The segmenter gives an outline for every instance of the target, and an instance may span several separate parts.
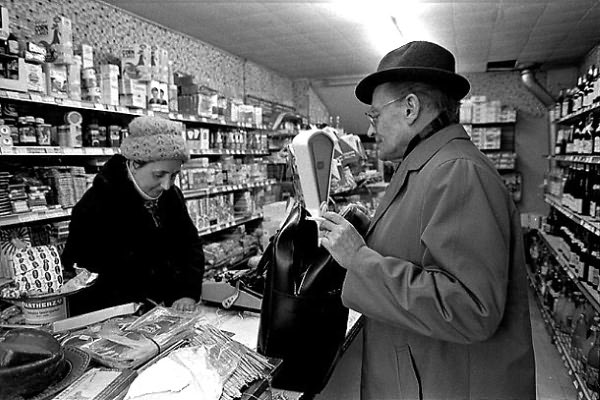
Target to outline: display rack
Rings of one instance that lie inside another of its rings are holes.
[[[600,109],[600,103],[577,111],[559,119],[555,120],[554,122],[559,124],[563,124],[579,118],[580,117],[590,112],[596,111],[596,110]]]
[[[567,217],[576,223],[585,228],[596,235],[600,236],[600,222],[593,219],[592,218],[579,215],[567,208],[561,205],[560,202],[549,195],[545,195],[544,198],[546,203],[553,207]]]
[[[112,113],[131,116],[151,116],[158,115],[175,121],[184,122],[196,122],[227,127],[259,129],[267,129],[267,125],[256,125],[240,122],[231,122],[219,119],[215,119],[199,116],[172,112],[166,113],[161,113],[150,110],[133,108],[83,101],[59,98],[35,93],[23,93],[6,90],[0,90],[0,99],[30,103],[41,105],[53,106],[73,109]]]
[[[276,183],[276,179],[268,179],[270,180],[259,181],[251,183],[231,185],[222,185],[214,187],[209,188],[205,188],[194,190],[188,190],[183,192],[185,200],[194,198],[201,197],[213,194],[225,193],[239,190],[243,190],[260,187],[268,186]]]
[[[550,156],[549,159],[557,161],[575,163],[599,164],[600,164],[600,156],[594,155],[556,155],[554,156]]]
[[[539,231],[539,235],[543,240],[557,261],[566,273],[569,278],[575,283],[578,288],[584,295],[592,306],[600,313],[600,299],[596,298],[585,285],[580,282],[572,269],[568,260],[561,250],[565,246],[561,246],[562,239],[558,237],[546,234],[546,233]]]
[[[546,327],[553,339],[552,341],[559,353],[572,383],[576,390],[578,400],[596,400],[592,393],[587,387],[581,376],[576,371],[576,365],[569,353],[568,349],[569,347],[564,334],[558,331],[552,318],[549,314],[544,305],[541,294],[535,284],[535,280],[528,269],[527,272],[529,282],[535,293],[535,298]]]
[[[8,147],[0,147],[0,155],[3,156],[79,156],[110,156],[121,153],[119,148],[91,147],[71,148],[67,147],[49,146],[10,146]]]
[[[42,222],[59,219],[66,219],[70,217],[72,209],[70,208],[58,208],[41,211],[13,214],[0,217],[0,227],[5,227],[13,225],[36,222]]]
[[[219,224],[209,227],[198,230],[199,236],[204,236],[219,232],[229,228],[244,224],[252,221],[260,219],[263,217],[263,213],[259,213],[250,216],[240,217],[242,218],[237,218],[233,221]]]

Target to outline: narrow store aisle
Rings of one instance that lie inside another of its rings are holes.
[[[536,363],[537,400],[571,400],[577,398],[577,393],[557,350],[553,343],[543,320],[537,304],[530,288],[529,295],[529,299],[533,341]]]
[[[537,400],[570,400],[577,399],[577,394],[570,378],[557,350],[552,342],[532,293],[530,291],[529,296],[533,342],[535,354],[536,366]],[[359,335],[350,347],[336,368],[326,388],[317,396],[314,400],[359,400],[360,358],[362,335]]]

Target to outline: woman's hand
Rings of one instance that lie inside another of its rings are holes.
[[[197,305],[197,302],[193,299],[188,297],[184,297],[179,299],[174,302],[173,303],[171,307],[178,311],[194,311]]]

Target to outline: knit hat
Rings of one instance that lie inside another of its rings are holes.
[[[189,156],[184,139],[181,133],[182,129],[180,124],[161,117],[141,116],[132,120],[129,125],[129,136],[122,140],[121,149],[121,154],[128,159],[136,161],[145,162],[176,159],[184,162],[188,160]]]

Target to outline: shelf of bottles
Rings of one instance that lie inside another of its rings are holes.
[[[250,183],[230,185],[221,185],[213,187],[207,187],[199,189],[192,190],[188,190],[183,192],[185,199],[188,199],[205,196],[213,194],[225,193],[239,190],[243,190],[266,186],[274,184],[278,182],[274,179],[268,179],[270,180],[259,181]]]
[[[561,263],[564,261],[561,254],[554,251],[553,245],[557,245],[555,237],[537,232],[530,236],[529,252],[531,256],[531,270],[527,270],[530,283],[534,290],[536,299],[544,321],[556,347],[577,391],[578,399],[595,400],[599,398],[598,368],[600,361],[600,318],[599,309],[592,304]]]
[[[71,214],[71,208],[54,208],[52,209],[15,214],[4,216],[0,216],[0,227],[4,227],[26,223],[39,222],[68,218]]]
[[[571,252],[568,244],[560,237],[547,234],[539,231],[539,235],[550,252],[567,275],[596,310],[600,314],[600,297],[598,294],[598,285],[595,290],[592,286],[595,278],[594,276],[595,272],[590,272],[590,265],[585,266],[580,264],[580,258],[575,252]],[[588,285],[588,281],[593,283]],[[596,262],[600,261],[599,258]]]
[[[237,218],[230,222],[221,223],[213,226],[202,229],[198,231],[199,236],[204,236],[219,232],[224,230],[250,222],[261,219],[264,215],[262,213],[258,213],[253,215]]]
[[[544,198],[546,203],[553,207],[574,222],[578,224],[584,228],[598,236],[600,236],[600,222],[590,217],[581,215],[568,208],[562,204],[560,199],[548,194]]]
[[[600,165],[600,155],[556,155],[549,158],[556,161],[574,163],[592,164],[596,164]]]

